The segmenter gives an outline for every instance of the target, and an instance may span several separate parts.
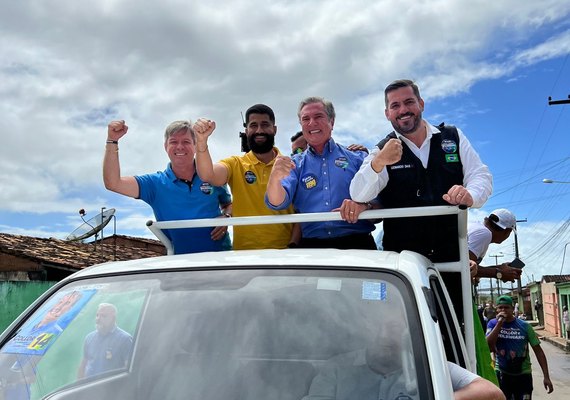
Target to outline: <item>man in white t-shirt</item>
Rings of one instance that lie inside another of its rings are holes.
[[[508,262],[495,266],[490,266],[486,267],[479,265],[487,251],[490,244],[495,243],[499,244],[505,241],[516,227],[516,218],[512,212],[506,209],[496,209],[481,222],[471,223],[468,227],[468,238],[469,258],[477,263],[475,277],[497,278],[505,282],[513,281],[519,278],[521,273],[521,269],[512,267]],[[472,268],[476,267],[472,263]]]

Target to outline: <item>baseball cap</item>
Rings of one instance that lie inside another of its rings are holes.
[[[496,209],[489,215],[489,219],[495,223],[498,226],[503,229],[515,229],[516,225],[516,218],[512,212],[506,209]]]
[[[499,305],[506,305],[513,306],[513,301],[511,297],[506,295],[501,295],[503,296],[498,297],[496,304]]]

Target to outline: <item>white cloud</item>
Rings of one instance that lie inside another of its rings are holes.
[[[288,150],[290,136],[297,131],[296,106],[305,95],[322,95],[334,101],[338,116],[335,127],[338,142],[347,144],[355,142],[373,146],[390,127],[384,116],[383,87],[393,79],[407,77],[417,80],[427,101],[465,94],[477,82],[502,78],[512,80],[516,69],[570,53],[570,2],[559,0],[537,2],[503,1],[418,1],[404,4],[396,1],[285,1],[223,0],[212,3],[177,0],[156,2],[127,0],[83,1],[56,0],[48,2],[6,2],[0,17],[0,119],[0,211],[72,215],[80,208],[121,207],[120,228],[133,229],[152,215],[142,202],[124,201],[102,189],[101,168],[107,122],[112,119],[125,119],[131,129],[120,145],[122,173],[132,175],[164,169],[167,160],[162,147],[163,129],[171,120],[206,116],[216,120],[218,127],[209,144],[214,160],[239,152],[240,113],[253,103],[264,102],[275,108],[279,128],[277,145]],[[474,104],[471,108],[449,107],[450,116],[486,112]],[[433,115],[447,121],[446,115]]]

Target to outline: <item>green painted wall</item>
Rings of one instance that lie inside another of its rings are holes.
[[[0,281],[0,333],[22,312],[36,299],[49,288],[57,282],[48,282],[44,281],[40,282],[35,281],[31,282]]]

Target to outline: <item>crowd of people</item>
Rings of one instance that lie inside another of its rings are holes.
[[[377,249],[372,233],[375,224],[358,216],[368,209],[452,205],[481,208],[492,193],[492,175],[462,131],[455,126],[430,123],[423,118],[425,103],[414,81],[402,79],[393,82],[384,89],[385,115],[394,129],[370,150],[359,145],[343,146],[332,137],[336,116],[333,104],[322,97],[307,97],[300,102],[297,113],[301,130],[291,138],[291,153],[287,156],[274,146],[277,127],[274,111],[268,105],[256,104],[247,109],[244,124],[249,152],[213,162],[207,142],[216,129],[215,120],[200,117],[193,125],[190,121],[175,121],[166,128],[163,145],[170,161],[163,172],[134,176],[121,176],[119,160],[119,141],[129,130],[124,120],[109,123],[103,167],[104,184],[107,189],[144,201],[151,206],[158,221],[239,216],[250,216],[339,211],[343,221],[301,223],[300,227],[290,224],[234,226],[233,245],[229,240],[226,227],[205,228],[164,232],[171,240],[176,254],[209,251],[297,247],[314,248]],[[456,216],[389,218],[383,222],[382,249],[392,251],[413,250],[436,262],[459,260]],[[508,209],[497,209],[483,220],[469,225],[468,242],[471,273],[474,279],[482,277],[496,278],[506,282],[518,279],[521,271],[507,263],[491,267],[479,265],[489,245],[504,242],[516,227],[516,218]],[[491,352],[496,354],[502,339],[507,340],[509,333],[494,327],[503,325],[491,317],[485,327]],[[461,294],[454,293],[459,277],[450,273],[443,276],[455,304]],[[497,369],[502,390],[504,378],[513,372],[502,368],[499,362]],[[548,372],[546,367],[545,386],[552,392],[552,384],[546,382]],[[530,342],[534,350],[537,345],[533,338]]]

